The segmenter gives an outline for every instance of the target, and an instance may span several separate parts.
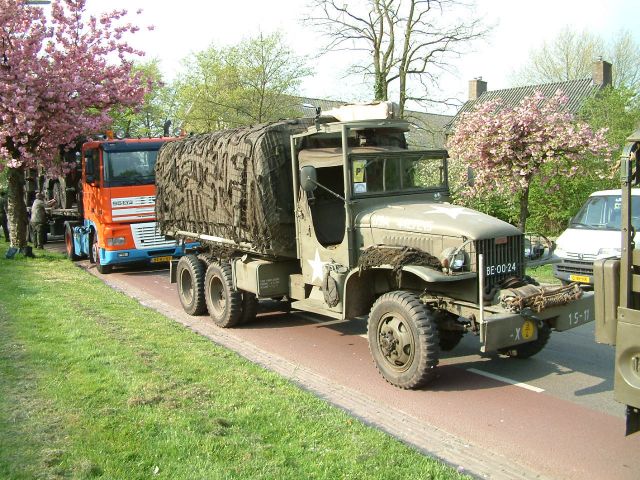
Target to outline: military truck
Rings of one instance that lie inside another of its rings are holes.
[[[596,260],[594,267],[594,281],[596,316],[596,342],[615,346],[615,361],[614,394],[616,400],[626,405],[626,435],[640,431],[640,250],[635,247],[635,229],[640,213],[637,209],[637,202],[633,201],[632,188],[640,186],[640,130],[636,130],[628,139],[621,156],[621,181],[622,185],[621,206],[621,229],[622,237],[620,258],[615,258]]]
[[[452,350],[466,332],[479,336],[481,352],[495,351],[517,358],[528,358],[544,348],[552,330],[563,331],[593,320],[593,295],[574,285],[553,288],[540,286],[525,275],[525,251],[536,251],[516,227],[482,213],[449,203],[447,151],[441,150],[420,151],[408,149],[405,135],[411,125],[393,117],[393,110],[376,107],[371,119],[365,106],[347,107],[327,115],[192,136],[162,146],[156,166],[157,191],[156,214],[162,233],[186,241],[197,239],[201,246],[171,265],[170,273],[185,311],[194,315],[208,313],[220,327],[232,327],[254,319],[257,299],[289,299],[291,308],[340,320],[368,318],[368,339],[375,366],[389,383],[405,389],[422,387],[434,378],[441,350]]]

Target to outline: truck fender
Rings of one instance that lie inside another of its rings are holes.
[[[391,283],[389,279],[393,274],[392,267],[382,265],[365,270],[353,269],[348,275],[345,281],[343,296],[343,318],[352,318],[368,314],[376,298],[381,294],[399,288]],[[455,282],[477,278],[476,272],[465,272],[457,274],[446,274],[428,267],[407,265],[402,268],[403,275],[402,279],[403,289],[420,291],[431,285],[444,282]]]

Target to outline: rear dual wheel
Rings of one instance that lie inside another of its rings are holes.
[[[233,289],[233,284],[230,264],[223,262],[214,262],[208,266],[195,255],[191,254],[180,258],[177,268],[177,278],[179,298],[184,310],[191,315],[201,315],[207,311],[216,325],[225,328],[235,326],[253,321],[257,315],[258,300],[254,294],[247,292],[240,292]]]
[[[204,280],[205,264],[196,255],[190,254],[180,258],[177,267],[177,278],[178,296],[185,312],[191,315],[200,315],[205,313],[207,308],[204,297]]]
[[[225,328],[236,326],[242,323],[243,303],[242,293],[234,289],[233,285],[231,265],[226,262],[214,262],[209,265],[206,272],[204,283],[204,294],[209,314],[216,325]]]

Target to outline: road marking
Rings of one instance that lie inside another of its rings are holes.
[[[483,376],[505,383],[520,387],[537,393],[541,393],[545,391],[544,389],[530,385],[526,383],[520,382],[504,377],[483,371],[473,368],[468,368],[467,370],[473,373]]]

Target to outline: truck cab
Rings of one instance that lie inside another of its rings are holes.
[[[155,166],[158,150],[162,145],[174,138],[151,138],[147,139],[111,139],[86,142],[82,148],[82,187],[81,222],[65,222],[65,240],[68,256],[74,260],[86,256],[95,264],[101,273],[109,273],[114,266],[138,263],[156,263],[167,262],[182,254],[182,248],[175,239],[168,239],[158,231],[155,219]]]

